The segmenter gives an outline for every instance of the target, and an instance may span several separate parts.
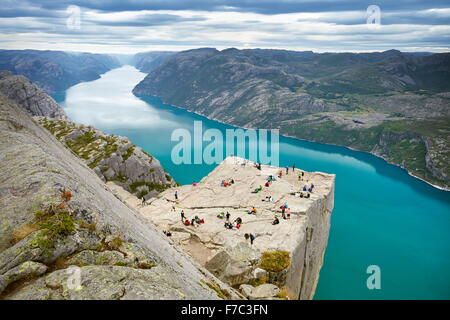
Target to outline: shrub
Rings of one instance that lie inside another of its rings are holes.
[[[276,251],[267,251],[262,254],[262,257],[260,267],[261,268],[267,271],[272,272],[278,272],[283,270],[287,268],[290,264],[290,257],[289,252],[280,250]]]

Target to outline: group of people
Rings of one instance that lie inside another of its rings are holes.
[[[198,218],[200,217],[196,216],[190,220],[188,219],[186,219],[185,214],[183,209],[180,214],[181,216],[181,221],[184,225],[189,226],[195,226],[196,224],[199,225],[205,223],[205,220],[202,218]]]
[[[310,184],[312,185],[308,188],[306,185],[303,187],[303,191],[309,191],[307,192],[312,193],[314,188],[315,187],[313,183]]]
[[[232,179],[227,180],[229,181],[222,180],[221,182],[221,186],[223,187],[227,187],[233,184],[234,184],[234,179],[230,178]]]

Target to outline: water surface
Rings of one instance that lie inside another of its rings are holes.
[[[450,193],[442,191],[408,175],[405,171],[369,154],[353,151],[346,148],[302,141],[280,136],[280,166],[295,166],[308,171],[320,171],[336,174],[335,206],[332,217],[329,241],[315,299],[450,299]],[[202,120],[204,129],[215,128],[224,132],[229,126],[163,103],[156,97],[137,98],[130,91],[145,75],[131,66],[126,66],[110,71],[95,81],[78,84],[55,96],[73,121],[93,125],[108,133],[126,136],[134,143],[159,159],[166,170],[180,183],[187,184],[198,181],[213,169],[214,165],[174,165],[170,156],[172,148],[176,143],[170,140],[171,132],[179,127],[192,130],[194,120]],[[381,269],[381,290],[368,290],[366,284],[367,276],[366,270],[369,265],[378,265]]]

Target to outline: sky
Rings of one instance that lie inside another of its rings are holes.
[[[362,52],[387,50],[445,52],[450,51],[450,0],[373,0],[369,1],[313,0],[230,0],[226,1],[206,0],[74,0],[70,1],[62,0],[0,0],[0,49],[28,49],[78,51],[105,53],[131,53],[162,50],[178,51],[201,47],[230,48],[272,48],[305,51],[310,50],[317,52]]]

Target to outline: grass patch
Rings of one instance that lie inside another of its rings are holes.
[[[13,232],[12,239],[13,244],[15,244],[19,242],[25,238],[32,233],[40,229],[39,225],[35,223],[28,223],[21,226]]]
[[[227,290],[223,289],[222,289],[216,285],[210,282],[207,282],[206,285],[210,288],[215,291],[220,298],[225,300],[227,299],[231,299],[232,297],[230,293]]]
[[[291,261],[290,257],[289,252],[280,250],[276,251],[269,251],[263,252],[260,267],[261,268],[269,272],[279,272],[286,269],[290,265]]]

